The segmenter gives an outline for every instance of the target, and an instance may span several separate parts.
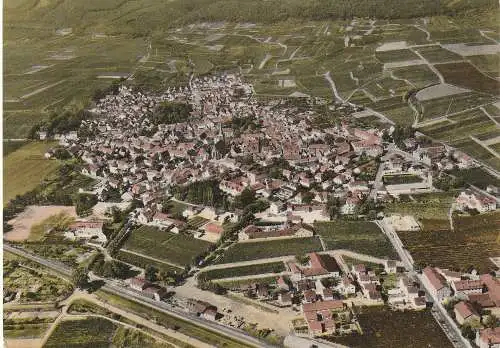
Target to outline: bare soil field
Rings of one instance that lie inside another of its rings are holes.
[[[36,338],[34,339],[5,339],[4,343],[6,348],[30,348],[37,347],[41,346],[42,340],[41,338]]]
[[[72,217],[77,217],[75,207],[71,206],[28,206],[25,211],[15,218],[9,221],[9,224],[13,225],[13,230],[4,234],[4,239],[11,241],[22,241],[28,239],[29,237],[32,226],[46,219],[51,216],[61,213],[64,213]]]

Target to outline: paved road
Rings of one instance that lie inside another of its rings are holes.
[[[214,322],[207,321],[195,316],[174,308],[164,302],[159,302],[143,296],[142,294],[126,287],[120,282],[112,280],[106,279],[105,285],[101,288],[116,295],[121,296],[170,315],[179,319],[187,321],[206,329],[221,333],[230,337],[241,341],[249,345],[259,347],[274,347],[249,335],[241,330],[227,327]],[[47,260],[38,256],[16,248],[6,244],[3,245],[5,250],[36,262],[56,271],[69,278],[71,277],[72,271],[70,268],[57,262]]]

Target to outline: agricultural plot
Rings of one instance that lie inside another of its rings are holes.
[[[470,62],[482,72],[492,78],[497,78],[500,74],[500,56],[497,54],[489,54],[487,55],[482,55],[472,56],[466,57]]]
[[[404,215],[413,215],[419,219],[442,219],[447,221],[447,215],[455,198],[458,193],[452,192],[438,192],[434,193],[428,193],[413,195],[411,199],[394,203],[389,203],[385,205],[385,209],[388,213]]]
[[[404,102],[401,96],[394,96],[396,97],[389,98],[382,100],[366,105],[374,110],[379,112],[385,115],[390,119],[398,124],[411,125],[415,118],[414,114],[412,110],[405,101]]]
[[[51,147],[56,144],[52,142],[35,142],[24,145],[15,151],[4,157],[4,184],[3,188],[4,196],[4,202],[8,202],[12,198],[19,194],[22,194],[33,189],[39,184],[42,179],[55,171],[59,165],[59,162],[55,160],[48,160],[44,158],[44,153]]]
[[[137,253],[183,267],[192,263],[195,257],[205,252],[208,248],[212,244],[183,234],[176,234],[169,232],[163,231],[157,228],[148,226],[143,226],[133,231],[124,245],[123,248]]]
[[[263,241],[259,242],[237,243],[226,250],[223,256],[217,263],[230,263],[242,261],[247,261],[266,258],[285,256],[292,256],[322,250],[320,240],[316,237],[312,237],[308,238],[294,238],[279,240]]]
[[[363,334],[331,338],[327,338],[327,340],[355,348],[398,348],[402,347],[413,348],[427,347],[430,348],[452,348],[453,346],[444,333],[429,311],[391,311],[388,307],[376,306],[371,307],[361,307],[357,309],[357,315]]]
[[[472,92],[470,93],[464,93],[447,96],[442,97],[419,102],[421,113],[421,120],[427,120],[445,116],[471,109],[490,103],[494,100],[492,97]]]
[[[426,65],[421,65],[414,65],[410,66],[391,69],[395,77],[407,80],[416,88],[422,88],[429,85],[440,82],[438,76]]]
[[[457,54],[438,45],[433,46],[429,46],[416,48],[417,51],[427,60],[432,63],[442,63],[448,61],[462,61],[463,57]]]
[[[500,159],[492,153],[478,143],[472,139],[463,139],[456,141],[452,142],[451,145],[457,148],[471,156],[476,159],[488,165],[497,170],[500,170]]]
[[[478,136],[484,133],[497,129],[496,124],[488,117],[484,113],[481,109],[473,109],[473,110],[460,113],[449,116],[448,119],[451,123],[451,124],[440,125],[439,123],[423,127],[419,129],[427,135],[435,139],[445,141],[451,142],[457,139],[465,138],[471,136]]]
[[[48,348],[53,347],[69,347],[67,348],[89,346],[100,348],[109,347],[112,341],[112,337],[117,327],[114,323],[106,319],[100,318],[87,318],[89,319],[77,320],[64,320],[58,325],[45,344],[44,347]]]
[[[500,246],[498,242],[500,235],[498,228],[500,221],[500,212],[495,212],[474,216],[458,216],[453,219],[454,230],[452,232],[445,222],[430,221],[422,220],[423,230],[416,232],[398,232],[399,236],[417,264],[422,265],[433,265],[439,267],[466,270],[472,267],[483,273],[488,272],[495,267],[488,258],[500,256]]]
[[[480,72],[471,64],[467,62],[462,63],[436,64],[435,66],[443,76],[448,83],[467,88],[480,92],[492,95],[498,95],[500,92],[500,82],[486,76]]]
[[[221,269],[217,269],[201,272],[198,276],[208,280],[237,277],[249,276],[262,274],[269,273],[279,273],[285,271],[285,267],[283,262],[276,262],[272,263],[258,264],[246,266],[225,268]]]
[[[351,251],[378,257],[386,257],[392,259],[397,259],[398,257],[396,252],[393,248],[391,243],[376,224],[372,222],[362,221],[337,221],[333,222],[318,222],[314,224],[316,230],[326,244],[327,250],[346,249]]]
[[[450,172],[450,174],[463,179],[467,183],[478,187],[482,189],[486,189],[489,184],[495,186],[500,187],[500,179],[498,179],[481,168],[472,168],[470,169],[460,169],[462,170],[457,169]]]

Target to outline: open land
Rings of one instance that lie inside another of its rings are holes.
[[[58,161],[47,161],[44,157],[44,152],[54,145],[54,142],[33,142],[23,146],[4,157],[4,178],[8,178],[8,181],[4,180],[4,203],[17,195],[22,194],[36,187],[44,177],[54,172],[59,165]]]
[[[9,221],[9,224],[13,225],[13,230],[4,234],[4,238],[10,241],[22,241],[30,238],[30,233],[33,226],[55,215],[62,213],[70,217],[76,217],[75,207],[69,206],[28,206],[25,210],[14,219]]]

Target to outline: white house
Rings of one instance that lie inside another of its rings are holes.
[[[104,243],[107,241],[107,237],[103,232],[103,222],[97,221],[77,221],[69,226],[69,230],[64,234],[66,238],[73,239],[91,239],[96,241],[100,243]]]

